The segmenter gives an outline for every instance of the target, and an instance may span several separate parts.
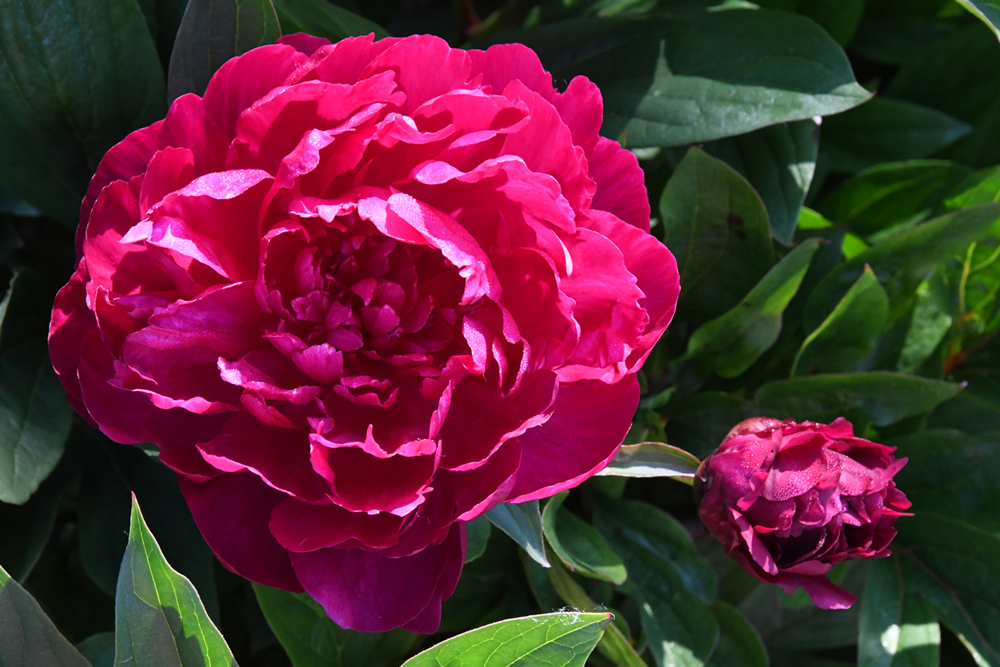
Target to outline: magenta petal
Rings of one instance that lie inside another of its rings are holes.
[[[272,510],[286,495],[272,489],[250,473],[223,474],[209,481],[198,483],[179,477],[180,486],[200,531],[215,554],[228,569],[254,582],[294,592],[300,592],[304,589],[296,577],[287,551],[281,547],[270,532],[268,524]]]
[[[445,541],[406,557],[393,559],[362,549],[330,548],[304,553],[294,553],[291,557],[295,573],[307,592],[323,606],[329,616],[342,628],[366,632],[384,632],[413,622],[432,605],[440,606],[441,601],[451,593],[461,571],[465,553],[465,539],[463,527],[456,523]],[[421,631],[434,630],[419,622]]]
[[[277,44],[283,44],[291,46],[301,53],[311,57],[320,47],[328,46],[332,43],[327,39],[313,36],[303,32],[299,32],[283,36],[277,40]]]
[[[803,588],[812,600],[819,608],[831,610],[836,609],[849,609],[856,601],[856,596],[835,585],[826,576],[811,576],[796,574],[781,574],[775,582],[789,595],[798,588]]]
[[[87,271],[85,260],[81,260],[76,271],[64,287],[60,289],[55,299],[48,335],[50,354],[54,368],[68,394],[69,399],[78,413],[93,424],[92,420],[82,402],[82,396],[77,373],[84,338],[88,332],[96,327],[96,321],[92,312],[85,307],[86,297],[85,284],[89,277]]]
[[[630,427],[640,394],[638,381],[633,374],[610,386],[598,381],[588,380],[561,385],[555,403],[553,416],[543,425],[530,430],[518,438],[523,450],[516,484],[506,502],[520,502],[547,497],[577,485],[606,466],[616,453]]]
[[[601,137],[597,142],[593,155],[589,157],[589,175],[597,184],[597,190],[591,203],[592,208],[606,211],[644,232],[650,232],[650,207],[643,172],[634,154],[624,149],[615,141]]]

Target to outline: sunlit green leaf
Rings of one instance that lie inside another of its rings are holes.
[[[543,527],[545,535],[557,556],[572,570],[584,575],[613,582],[620,585],[626,580],[627,576],[625,568],[618,556],[610,550],[604,538],[589,524],[580,519],[562,506],[569,491],[564,491],[551,498],[546,505],[543,515]]]
[[[305,32],[314,36],[323,37],[335,42],[350,36],[366,35],[374,32],[376,38],[386,37],[388,33],[379,25],[326,0],[272,0],[280,22],[282,32],[289,34],[297,32]]]
[[[444,641],[406,661],[402,667],[503,667],[520,664],[542,667],[582,667],[613,617],[610,613],[555,613],[507,620],[482,627]]]
[[[137,502],[133,496],[129,543],[122,561],[116,594],[115,624],[116,636],[116,667],[229,667],[236,664],[232,654],[221,634],[209,618],[194,586],[167,563],[159,546],[145,524]]]
[[[664,443],[654,442],[646,442],[633,445],[623,445],[609,465],[597,474],[597,476],[632,477],[646,478],[657,477],[672,477],[688,484],[693,484],[693,477],[700,463],[698,458],[683,450]]]

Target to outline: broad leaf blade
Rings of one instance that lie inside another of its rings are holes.
[[[544,552],[541,515],[538,501],[534,500],[517,504],[501,503],[485,514],[491,522],[518,543],[534,560],[545,567],[550,567]]]
[[[467,542],[465,564],[470,563],[482,556],[486,549],[491,532],[491,524],[489,520],[486,516],[481,516],[476,519],[466,524],[467,536]]]
[[[404,663],[402,667],[505,667],[517,664],[529,664],[541,667],[582,667],[613,617],[610,613],[557,613],[533,616],[503,621],[482,627],[449,639],[417,655]]]
[[[818,25],[796,14],[753,9],[749,10],[681,12],[634,21],[613,19],[585,19],[566,21],[508,36],[536,49],[547,68],[560,80],[583,74],[600,86],[605,108],[603,135],[615,138],[622,136],[629,147],[638,147],[691,144],[739,134],[777,123],[807,119],[843,111],[867,100],[871,95],[856,83],[845,53]]]
[[[865,591],[861,604],[858,645],[858,667],[936,667],[939,663],[940,630],[933,610],[928,604],[905,585],[898,558],[876,560],[871,564]]]
[[[7,667],[35,667],[40,664],[49,667],[90,667],[89,663],[58,631],[36,601],[0,567],[0,617],[3,621],[0,625],[0,665]]]
[[[719,601],[712,605],[712,611],[720,627],[720,637],[718,645],[706,667],[769,667],[768,654],[756,629],[745,619],[741,613],[729,604]]]
[[[806,338],[794,360],[791,372],[792,376],[817,373],[854,370],[871,352],[886,322],[889,309],[888,297],[870,268],[866,267],[864,272],[825,320]]]
[[[361,633],[339,628],[328,616],[321,606],[304,593],[296,594],[260,585],[253,584],[257,599],[268,622],[295,667],[382,667],[395,663],[411,649],[417,636],[401,629],[386,633]]]
[[[622,590],[635,597],[640,604],[641,622],[649,638],[650,650],[659,666],[694,667],[704,665],[714,650],[719,637],[719,624],[706,605],[716,594],[717,583],[713,569],[695,550],[687,531],[670,516],[647,504],[631,501],[603,501],[595,512],[595,525],[623,561],[630,575]]]
[[[699,459],[686,451],[663,443],[653,442],[646,442],[633,445],[623,445],[609,465],[596,475],[601,476],[636,477],[638,478],[671,477],[688,484],[693,484],[693,477],[700,463]]]
[[[551,498],[546,505],[543,515],[543,530],[554,552],[570,569],[583,575],[612,582],[620,585],[627,579],[626,569],[616,554],[611,551],[603,537],[590,525],[578,518],[563,507],[563,503],[568,494],[567,490]]]
[[[935,109],[889,98],[877,97],[865,104],[828,119],[823,123],[823,151],[832,169],[853,172],[882,163],[924,158],[929,157],[969,133],[971,126]]]
[[[817,152],[819,128],[812,119],[764,127],[754,132],[713,142],[704,147],[708,153],[723,160],[744,176],[762,198],[768,212],[774,238],[786,245],[791,243],[798,221],[803,202],[814,175]]]
[[[677,167],[664,189],[660,203],[665,242],[677,259],[683,289],[680,298],[678,319],[700,323],[719,316],[736,305],[749,288],[772,268],[773,250],[766,211],[760,198],[743,177],[723,162],[711,157],[698,148],[691,148]]]
[[[781,419],[788,418],[829,422],[840,416],[846,416],[851,420],[866,420],[877,426],[885,426],[906,418],[924,413],[957,394],[962,388],[957,384],[888,372],[819,375],[775,381],[761,386],[756,395],[757,405],[762,414]]]
[[[116,643],[115,667],[228,667],[236,664],[232,654],[218,630],[209,618],[194,586],[167,563],[159,546],[145,524],[137,502],[133,496],[129,541],[121,567],[116,595],[115,613]]]
[[[818,211],[833,222],[849,224],[851,231],[862,236],[868,236],[899,225],[912,225],[930,218],[954,189],[971,174],[969,168],[957,163],[940,160],[913,160],[913,161],[883,164],[862,171],[831,192],[819,205]],[[965,208],[969,206],[956,206],[953,208]]]
[[[820,245],[820,238],[812,238],[800,244],[771,269],[742,301],[730,311],[703,325],[690,337],[688,345],[688,357],[697,360],[721,377],[732,378],[741,374],[755,362],[777,339],[780,332],[783,312],[797,292],[812,259]]]
[[[212,76],[227,60],[259,46],[272,43],[281,36],[278,18],[271,0],[189,0],[177,34],[170,60],[167,85],[170,102],[186,93],[203,94]]]
[[[106,150],[130,133],[164,116],[164,82],[156,50],[142,14],[135,0],[13,0],[0,4],[0,156],[0,181],[35,207],[42,210],[72,230],[77,225],[81,201],[91,177]]]
[[[1000,38],[1000,1],[996,0],[955,0],[961,5],[974,15],[981,20]]]
[[[301,32],[328,39],[335,42],[350,36],[366,35],[374,32],[376,39],[388,36],[387,31],[376,23],[325,0],[274,0],[274,7],[280,22],[282,32],[286,34]]]

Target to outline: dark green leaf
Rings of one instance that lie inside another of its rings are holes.
[[[366,35],[374,32],[376,40],[389,35],[380,25],[325,0],[274,0],[274,7],[280,22],[282,32],[288,34],[303,32],[319,37],[323,37],[335,42],[350,36]]]
[[[177,34],[170,60],[167,88],[170,102],[188,92],[203,94],[212,76],[227,60],[259,46],[272,43],[281,36],[278,18],[271,0],[189,0]]]
[[[896,478],[897,483],[915,505],[918,513],[925,509],[965,521],[978,527],[1000,534],[1000,514],[996,511],[1000,503],[1000,432],[969,434],[951,430],[929,430],[891,440],[890,444],[898,448],[897,455],[906,457],[910,460]]]
[[[72,409],[66,401],[65,392],[52,369],[45,339],[17,345],[0,354],[0,501],[19,504],[26,502],[59,461],[72,423]]]
[[[604,538],[590,525],[580,519],[563,507],[563,503],[569,492],[565,491],[551,498],[546,505],[542,518],[544,533],[557,556],[572,570],[586,576],[606,580],[620,585],[627,579],[626,569],[616,554],[610,550]]]
[[[144,521],[137,502],[133,496],[129,540],[121,566],[116,593],[115,627],[116,633],[116,667],[225,667],[235,665],[235,661],[221,634],[208,616],[195,588],[190,581],[170,566]]]
[[[708,153],[723,160],[745,177],[761,197],[769,214],[772,232],[775,238],[786,245],[791,243],[805,196],[813,177],[816,162],[818,127],[811,119],[797,122],[779,124],[763,128],[754,132],[713,142],[704,147]]]
[[[941,622],[948,626],[977,657],[977,664],[995,666],[1000,664],[1000,565],[997,559],[1000,548],[1000,537],[969,524],[930,513],[925,510],[912,517],[900,519],[897,526],[899,532],[894,549],[901,554],[905,582],[933,608]]]
[[[916,374],[924,364],[932,355],[946,335],[952,324],[952,319],[947,312],[943,311],[938,301],[930,292],[929,288],[922,286],[917,290],[911,323],[898,358],[896,369],[901,372]]]
[[[865,0],[811,0],[797,4],[799,12],[811,18],[818,23],[842,46],[847,46],[851,42],[865,9]]]
[[[506,620],[479,628],[442,642],[405,662],[402,667],[503,667],[520,664],[542,667],[582,667],[613,617],[610,613],[556,613]]]
[[[795,358],[791,372],[792,376],[808,374],[855,370],[874,348],[876,341],[886,322],[889,306],[888,297],[869,267],[862,274],[821,325],[809,334]]]
[[[0,533],[0,564],[17,581],[24,582],[32,570],[48,541],[54,526],[60,499],[68,488],[78,483],[82,470],[78,448],[69,448],[54,471],[46,479],[28,501],[22,505],[0,504],[0,525],[3,529]]]
[[[659,477],[671,477],[688,484],[693,484],[693,477],[700,463],[698,458],[681,449],[660,442],[646,442],[633,445],[623,445],[609,465],[597,474],[597,476],[632,477],[646,478]]]
[[[90,667],[89,663],[58,631],[36,601],[0,567],[0,665],[6,667]]]
[[[253,584],[257,598],[270,626],[288,654],[294,667],[385,667],[396,662],[410,650],[417,636],[401,629],[386,633],[363,633],[342,629],[331,620],[321,606],[304,593],[296,594],[260,585]]]
[[[970,170],[962,164],[939,160],[915,160],[906,162],[879,165],[863,171],[847,181],[822,200],[818,211],[834,222],[847,223],[852,231],[863,236],[868,236],[889,228],[917,224],[931,217],[954,188],[970,175]]]
[[[119,573],[118,566],[126,549],[130,518],[130,494],[134,492],[146,507],[145,514],[148,523],[163,541],[162,547],[171,563],[195,584],[211,617],[218,618],[218,606],[213,566],[213,558],[194,521],[179,488],[175,473],[137,447],[125,446],[101,438],[88,444],[88,459],[81,488],[79,514],[79,557],[84,570],[101,589],[110,594],[114,594]]]
[[[479,558],[485,552],[491,532],[491,524],[488,518],[484,516],[481,516],[476,519],[466,524],[467,536],[467,543],[465,563],[467,564]]]
[[[772,417],[827,422],[844,415],[851,420],[867,420],[877,426],[889,425],[907,417],[923,414],[942,402],[956,395],[962,389],[957,384],[888,372],[820,375],[781,380],[766,384],[757,391],[756,398],[761,413]]]
[[[981,20],[1000,38],[1000,1],[996,0],[955,0],[961,5],[974,15]]]
[[[732,378],[741,374],[755,362],[777,339],[781,329],[783,312],[797,292],[811,261],[822,241],[818,238],[811,238],[800,244],[771,269],[742,301],[730,311],[708,322],[695,331],[688,343],[688,357],[697,360],[721,377]]]
[[[825,120],[822,129],[823,151],[834,170],[854,172],[882,163],[925,158],[953,143],[970,132],[971,126],[935,109],[888,98],[878,97],[865,104]]]
[[[806,307],[805,320],[808,328],[815,327],[850,288],[869,265],[883,284],[892,276],[910,279],[913,289],[941,264],[966,250],[970,243],[982,237],[1000,217],[1000,204],[987,204],[941,216],[896,234],[845,262],[823,279],[811,294]]]
[[[618,627],[616,623],[612,623],[607,628],[598,645],[599,652],[618,667],[647,667],[646,663],[638,655],[628,639]],[[589,597],[584,590],[559,563],[555,562],[547,572],[553,587],[566,603],[577,609],[590,612],[603,611]]]
[[[538,500],[534,500],[518,504],[502,503],[486,513],[488,519],[521,546],[532,558],[545,567],[549,566],[544,552],[541,516]]]
[[[719,601],[712,606],[712,611],[720,626],[720,637],[718,645],[706,667],[768,667],[769,663],[768,655],[756,630],[735,608],[726,603]]]
[[[746,9],[714,12],[681,12],[638,20],[586,19],[567,21],[505,36],[533,47],[557,79],[568,80],[581,73],[601,87],[605,109],[603,135],[612,137],[624,136],[629,147],[691,144],[744,133],[769,125],[837,113],[865,101],[871,95],[857,84],[844,52],[821,28],[807,19],[790,13]]]
[[[747,418],[758,415],[757,408],[752,403],[737,396],[720,392],[702,392],[697,394],[672,401],[664,412],[669,416],[665,429],[669,441],[701,458],[706,457],[718,447],[724,437],[732,426]]]
[[[870,566],[867,584],[861,603],[858,644],[858,667],[937,667],[939,655],[940,631],[933,609],[904,585],[900,564],[897,558],[875,560]]]
[[[77,650],[90,662],[93,667],[114,667],[115,649],[115,637],[113,632],[103,632],[92,635],[77,645]]]
[[[706,604],[715,597],[717,586],[714,570],[695,550],[687,531],[671,517],[650,505],[633,501],[602,501],[595,513],[595,525],[623,561],[630,575],[622,590],[636,598],[640,605],[642,625],[649,638],[649,648],[659,666],[674,665],[680,667],[703,665],[715,648],[719,635],[719,626]]]
[[[139,7],[134,0],[12,0],[0,4],[0,156],[0,180],[22,198],[72,229],[77,223],[81,201],[91,176],[104,152],[130,132],[162,118],[164,111],[164,81],[154,45]]]
[[[665,242],[677,259],[682,289],[678,318],[700,323],[718,316],[734,307],[748,289],[772,268],[773,252],[766,210],[751,186],[731,167],[696,148],[691,148],[675,170],[662,194],[660,208]]]

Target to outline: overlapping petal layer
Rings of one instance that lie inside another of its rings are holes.
[[[835,565],[853,558],[876,558],[889,556],[888,547],[895,535],[894,523],[911,505],[891,479],[907,462],[891,455],[895,449],[853,436],[853,426],[841,417],[829,425],[754,418],[736,425],[716,452],[704,460],[696,476],[695,489],[702,521],[742,567],[762,581],[779,584],[789,593],[801,586],[819,607],[830,609],[848,608],[856,601],[854,596],[830,582],[825,574]]]
[[[597,86],[578,77],[560,94],[532,51],[516,44],[465,52],[434,38],[321,40],[297,34],[232,60],[217,71],[203,98],[185,94],[162,121],[128,136],[103,159],[81,209],[78,270],[57,298],[49,336],[53,362],[78,412],[116,441],[158,443],[162,460],[181,475],[182,489],[206,539],[225,566],[253,581],[312,594],[341,626],[374,632],[399,627],[432,633],[464,561],[464,524],[499,503],[545,497],[580,483],[612,459],[627,430],[639,396],[635,373],[671,319],[680,286],[671,252],[649,234],[649,202],[635,157],[597,134],[603,113]]]

